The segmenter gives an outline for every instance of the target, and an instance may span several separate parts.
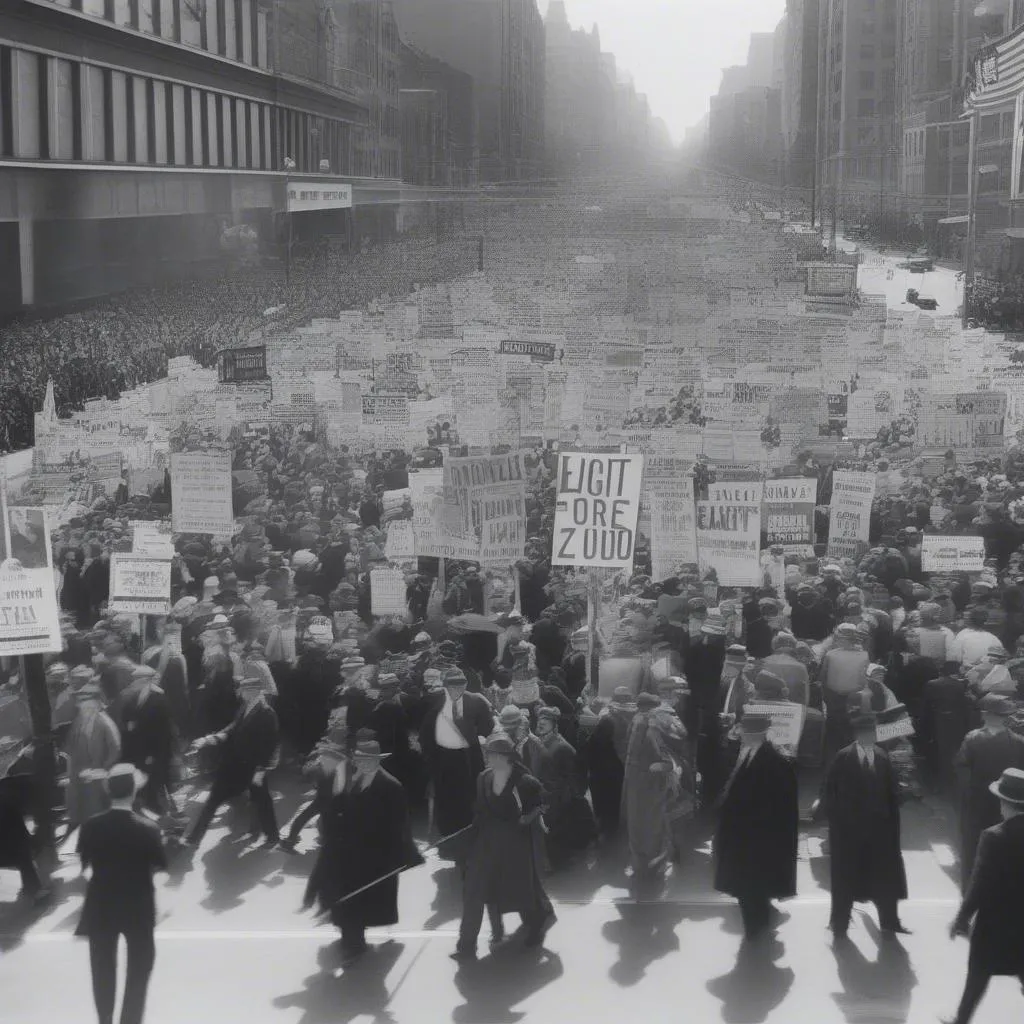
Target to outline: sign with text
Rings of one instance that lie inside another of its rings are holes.
[[[116,612],[133,613],[148,615],[166,615],[170,607],[171,581],[171,562],[167,559],[124,553],[114,553],[111,557],[110,594],[110,608]]]
[[[257,347],[225,350],[219,354],[219,378],[222,383],[245,383],[264,380],[268,377],[265,345]]]
[[[981,572],[984,567],[985,553],[984,538],[976,536],[943,535],[923,535],[922,540],[921,558],[923,571],[941,573],[968,572]]]
[[[505,340],[500,343],[499,352],[504,355],[526,356],[536,361],[553,362],[556,354],[556,346],[552,344],[539,342]]]
[[[370,572],[371,598],[371,614],[376,617],[406,617],[407,611],[405,575],[400,569],[375,569]]]
[[[7,656],[61,652],[62,644],[49,532],[45,510],[41,508],[7,508],[0,481],[0,514],[2,521],[0,532],[0,628],[0,655]]]
[[[171,523],[164,521],[131,521],[130,525],[132,532],[133,554],[166,559],[171,560],[175,553],[173,544]]]
[[[509,566],[524,558],[526,534],[526,488],[520,484],[509,484],[491,488],[474,488],[469,491],[474,520],[479,520],[480,540],[480,555],[479,560],[481,564]]]
[[[761,578],[760,559],[760,534],[762,483],[753,484],[736,484],[737,493],[743,496],[740,500],[698,501],[696,507],[696,526],[699,570],[703,578],[713,569],[719,585],[730,587],[758,586]]]
[[[745,705],[743,709],[744,714],[770,718],[771,722],[767,737],[780,751],[791,757],[796,757],[803,727],[805,708],[801,704],[789,703],[764,702]]]
[[[350,209],[353,205],[353,193],[351,184],[333,184],[329,186],[313,186],[302,183],[290,183],[287,187],[287,211],[290,213],[329,210],[334,209]]]
[[[764,487],[764,514],[768,545],[781,545],[789,547],[802,547],[814,544],[814,513],[817,497],[817,480],[813,478],[788,478],[766,481]]]
[[[873,473],[843,470],[836,470],[833,477],[833,489],[830,507],[830,522],[827,555],[831,557],[854,557],[869,543],[870,516],[875,490],[875,477]]]
[[[234,522],[233,518],[231,456],[230,452],[195,452],[171,454],[172,526],[175,533],[196,533],[227,537],[232,534]]]
[[[552,560],[553,565],[588,567],[630,568],[633,564],[643,467],[643,455],[587,454],[562,452],[559,457]]]
[[[655,581],[661,581],[675,575],[681,565],[698,563],[693,478],[689,474],[676,480],[678,491],[671,495],[654,491],[650,493],[651,543],[652,576]]]

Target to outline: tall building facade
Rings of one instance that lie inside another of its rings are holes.
[[[337,59],[336,40],[325,3],[308,0],[9,0],[0,6],[0,263],[4,269],[0,306],[6,310],[59,303],[164,280],[219,257],[223,230],[242,221],[256,226],[263,237],[276,235],[292,179],[332,186],[331,215],[343,220],[360,201],[353,159],[353,135],[369,121],[369,81]]]
[[[526,180],[543,175],[545,59],[544,25],[535,0],[404,0],[394,0],[393,5],[402,39],[472,77],[476,98],[477,123],[476,132],[479,153],[478,178],[487,182]]]
[[[818,93],[818,46],[819,0],[788,0],[784,20],[781,98],[781,117],[786,181],[789,185],[808,189],[814,186]]]
[[[818,179],[825,209],[834,209],[838,220],[863,220],[876,216],[883,218],[894,206],[899,173],[895,118],[895,80],[897,21],[897,0],[822,0],[819,33],[817,165]]]

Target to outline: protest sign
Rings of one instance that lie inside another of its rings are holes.
[[[175,553],[173,544],[171,523],[164,521],[131,521],[133,543],[132,554],[147,556],[171,560]]]
[[[168,559],[125,553],[114,553],[111,557],[110,594],[110,609],[117,612],[157,615],[166,615],[170,607],[171,579],[171,563]]]
[[[771,722],[767,737],[776,747],[789,756],[795,757],[797,753],[805,717],[803,704],[764,702],[744,705],[743,714],[770,718]]]
[[[655,491],[650,494],[652,578],[657,582],[676,574],[682,564],[694,564],[698,562],[693,484],[692,476],[688,475],[678,480],[678,493],[669,496]]]
[[[0,513],[2,520],[0,562],[0,655],[6,656],[61,652],[62,645],[49,532],[44,508],[7,508],[4,484],[0,480]]]
[[[172,527],[175,533],[194,533],[230,536],[233,529],[231,454],[227,452],[191,452],[171,455]]]
[[[876,725],[876,742],[883,743],[895,739],[913,736],[915,732],[912,720],[908,715],[893,722],[881,723]]]
[[[395,520],[388,525],[385,547],[385,556],[390,561],[402,561],[414,558],[416,554],[413,520]]]
[[[525,557],[526,521],[526,497],[525,486],[521,484],[509,484],[488,488],[472,488],[469,492],[472,520],[479,523],[480,539],[480,564],[508,566]]]
[[[396,569],[376,569],[370,571],[371,597],[371,612],[373,616],[389,617],[396,616],[403,617],[407,615],[406,588],[404,572]]]
[[[985,553],[984,538],[975,536],[949,535],[923,535],[922,540],[921,558],[923,571],[943,573],[964,572],[980,572],[984,567]]]
[[[442,469],[409,472],[409,481],[413,507],[413,526],[416,554],[421,557],[452,558],[476,560],[479,552],[479,543],[475,535],[468,535],[464,528],[463,509],[459,502],[446,501]]]
[[[833,477],[833,490],[830,508],[830,523],[827,553],[829,557],[854,557],[868,544],[869,536],[871,507],[875,491],[875,475],[867,472],[836,470]]]
[[[643,455],[586,454],[562,452],[559,457],[552,564],[582,567],[630,568],[633,562],[643,467]]]
[[[759,557],[762,485],[738,484],[735,494],[753,496],[754,500],[704,501],[697,502],[696,527],[699,569],[702,577],[714,570],[719,585],[730,587],[756,586],[760,583],[761,573]]]
[[[814,514],[817,497],[817,480],[813,478],[787,478],[766,481],[764,487],[764,514],[768,545],[782,545],[786,547],[802,547],[814,544]]]

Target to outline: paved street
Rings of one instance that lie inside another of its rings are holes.
[[[820,856],[821,831],[803,832],[798,898],[785,904],[777,938],[742,947],[736,906],[710,893],[710,849],[702,842],[684,867],[669,879],[662,899],[648,902],[630,900],[621,852],[609,851],[597,863],[549,880],[559,917],[541,954],[526,953],[513,938],[507,948],[461,971],[447,956],[454,946],[460,904],[451,869],[436,860],[402,877],[400,925],[371,935],[378,948],[356,968],[340,971],[334,930],[297,911],[311,862],[316,829],[307,830],[298,856],[264,852],[240,842],[247,816],[229,809],[216,821],[190,869],[159,880],[158,960],[150,992],[148,1023],[359,1024],[366,1022],[489,1024],[527,1020],[532,1024],[635,1019],[658,1024],[681,1020],[745,1022],[930,1022],[955,1007],[968,946],[945,935],[957,898],[948,821],[918,805],[905,812],[904,846],[912,897],[902,914],[913,935],[880,943],[872,913],[856,913],[848,951],[834,953],[826,927],[828,860]],[[4,1024],[92,1021],[87,946],[72,936],[84,888],[72,855],[64,854],[56,904],[30,921],[14,907],[17,875],[0,873],[0,989]],[[1015,983],[1003,978],[994,983],[977,1021],[981,1024],[1020,1018],[1022,999]],[[291,785],[277,802],[282,822],[298,807],[299,795]],[[486,924],[479,949],[486,954]]]

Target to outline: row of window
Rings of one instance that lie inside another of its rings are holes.
[[[285,155],[293,157],[298,171],[314,173],[325,158],[334,174],[352,174],[351,125],[238,97],[21,50],[0,46],[0,157],[6,158],[265,170],[282,170]]]
[[[260,9],[259,0],[49,0],[54,4],[126,28],[160,37],[168,41],[193,47],[255,67],[268,69],[267,14]]]

